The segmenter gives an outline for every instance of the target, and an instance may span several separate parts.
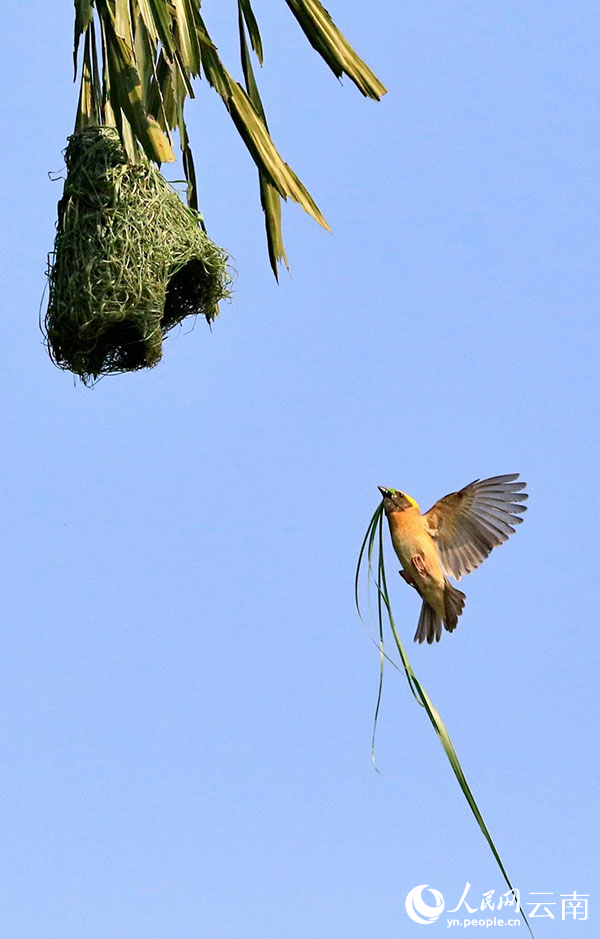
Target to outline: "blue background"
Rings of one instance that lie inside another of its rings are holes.
[[[90,391],[50,364],[39,333],[38,310],[61,184],[50,182],[73,124],[77,92],[71,83],[72,5],[34,2],[4,10],[3,128],[3,542],[0,684],[0,932],[11,939],[392,938],[420,932],[404,911],[404,897],[415,884],[434,885],[453,908],[469,881],[471,906],[489,889],[506,889],[432,729],[399,674],[388,669],[378,736],[379,777],[369,762],[379,660],[353,609],[352,580],[358,549],[381,484],[403,488],[426,507],[476,477],[520,470],[532,493],[524,526],[462,585],[469,596],[459,630],[434,647],[412,647],[419,600],[397,577],[389,554],[394,610],[415,669],[441,712],[510,875],[527,904],[530,891],[591,894],[588,922],[533,919],[536,937],[596,935],[598,900],[598,481],[598,7],[594,2],[330,2],[332,15],[390,90],[380,105],[363,99],[347,79],[341,87],[303,37],[285,4],[255,3],[267,54],[259,81],[273,137],[334,228],[329,236],[295,206],[284,207],[284,235],[293,273],[277,286],[269,272],[255,170],[218,97],[201,81],[188,111],[199,174],[200,201],[211,236],[233,254],[238,275],[234,298],[210,332],[201,321],[168,339],[163,362],[153,371],[106,379]],[[235,5],[205,3],[204,16],[225,60],[239,79]]]

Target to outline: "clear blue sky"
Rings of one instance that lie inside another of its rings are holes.
[[[469,600],[458,630],[433,648],[412,646],[419,600],[391,571],[394,608],[414,666],[446,722],[510,875],[527,902],[531,891],[590,894],[588,921],[532,920],[537,936],[559,939],[598,935],[598,415],[598,6],[591,2],[335,2],[329,10],[390,90],[380,105],[364,100],[348,80],[341,86],[309,47],[284,3],[255,3],[267,52],[260,85],[274,138],[333,226],[329,236],[293,205],[284,207],[284,231],[293,273],[277,286],[269,272],[255,170],[216,95],[200,82],[188,115],[199,171],[200,202],[212,237],[231,251],[239,274],[234,298],[210,332],[201,321],[167,341],[163,363],[153,371],[106,379],[90,391],[50,365],[38,329],[38,310],[61,184],[49,182],[73,123],[77,91],[71,84],[72,5],[33,2],[4,10],[3,97],[3,544],[0,677],[0,934],[11,939],[390,939],[420,933],[404,912],[404,897],[414,885],[433,884],[454,907],[468,881],[474,898],[504,885],[432,730],[400,676],[388,671],[378,738],[379,777],[370,766],[370,737],[379,661],[353,610],[352,581],[358,547],[382,484],[404,488],[425,507],[476,477],[520,471],[532,492],[524,526],[463,584]],[[205,2],[205,17],[226,61],[239,78],[234,5]]]

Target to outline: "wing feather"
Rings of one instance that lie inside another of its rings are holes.
[[[518,480],[519,474],[506,474],[482,480],[475,480],[459,491],[451,493],[440,500],[424,515],[425,523],[437,546],[441,561],[446,573],[458,580],[478,567],[496,546],[503,543],[515,530],[515,525],[522,523],[527,506],[520,504],[529,498],[525,491],[526,483]]]

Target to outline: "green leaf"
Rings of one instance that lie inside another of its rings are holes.
[[[187,201],[189,206],[199,212],[197,193],[197,185],[195,169],[192,150],[188,143],[184,146],[182,142],[182,161],[187,184]],[[202,218],[200,219],[202,227],[206,231]]]
[[[200,15],[196,16],[197,24],[197,32],[200,44],[201,58],[207,80],[213,88],[226,103],[230,96],[230,88],[232,81],[221,62],[215,45],[210,38]]]
[[[88,28],[93,19],[93,0],[75,0],[74,44],[73,58],[74,70],[74,81],[77,75],[77,58],[79,43],[81,36]]]
[[[289,271],[289,266],[283,242],[281,222],[281,205],[280,196],[276,189],[259,168],[259,184],[261,205],[264,213],[268,252],[270,263],[275,277],[278,281],[279,271],[278,265],[282,260]],[[265,114],[253,71],[245,33],[244,0],[238,0],[238,25],[240,41],[240,51],[247,93],[252,103],[268,130]]]
[[[138,14],[144,24],[155,52],[156,54],[157,43],[160,37],[159,30],[150,4],[149,0],[137,0],[136,5],[138,10]]]
[[[260,96],[252,67],[251,60],[246,40],[243,13],[243,0],[238,0],[238,27],[240,43],[240,54],[247,93],[251,101],[261,118],[267,127],[266,117]]]
[[[198,76],[200,69],[200,50],[193,11],[189,0],[173,0],[174,4],[176,25],[175,40],[182,64],[189,74]]]
[[[265,216],[265,228],[267,239],[267,243],[270,265],[277,281],[279,277],[279,263],[283,262],[289,271],[289,265],[284,246],[281,223],[281,200],[279,194],[273,185],[272,185],[259,170],[259,184],[261,205]]]
[[[168,57],[172,57],[176,50],[176,46],[172,30],[172,19],[170,15],[167,3],[163,0],[146,0],[140,7],[140,11],[144,17],[149,16],[157,33],[165,53]],[[148,21],[146,24],[152,35],[152,31]],[[143,12],[146,7],[146,14]]]
[[[177,67],[174,60],[167,60],[161,50],[154,74],[147,100],[147,109],[149,113],[156,117],[163,130],[167,131],[177,125],[178,113],[178,104],[174,90],[177,72]]]
[[[78,131],[90,124],[97,123],[96,115],[94,105],[94,99],[92,75],[92,65],[90,45],[90,33],[86,31],[86,36],[84,42],[84,49],[79,99],[78,104],[75,130]]]
[[[292,170],[282,159],[273,142],[263,119],[242,87],[233,80],[223,65],[200,17],[198,17],[202,62],[205,74],[210,84],[219,93],[254,161],[266,180],[275,188],[282,198],[291,198],[299,204],[328,231],[328,224],[307,190]]]
[[[96,124],[101,124],[101,112],[103,101],[102,77],[98,60],[98,52],[96,38],[96,28],[93,19],[90,23],[86,36],[89,40],[91,52],[91,72],[92,78],[91,83],[92,101],[94,120]]]
[[[129,0],[114,0],[114,6],[115,10],[113,19],[114,29],[116,33],[127,45],[131,51],[133,48],[133,29],[131,19]]]
[[[141,83],[142,96],[145,101],[148,101],[151,87],[154,75],[154,67],[155,49],[151,41],[150,35],[143,19],[138,15],[135,28],[134,37],[134,52]]]
[[[244,19],[249,35],[252,48],[256,55],[261,66],[263,65],[263,49],[261,35],[251,5],[250,0],[239,0],[238,4]]]
[[[335,75],[339,78],[345,73],[365,96],[378,100],[387,92],[385,87],[356,52],[334,23],[329,13],[318,0],[285,0],[289,6],[313,48],[321,55]]]
[[[114,112],[120,107],[131,125],[132,130],[142,146],[148,158],[157,162],[175,162],[175,156],[169,143],[155,118],[148,114],[145,108],[140,76],[136,67],[133,51],[116,31],[113,17],[109,8],[105,8],[108,14],[104,22],[106,41],[106,51],[107,65],[110,78],[110,97]]]
[[[310,194],[290,167],[281,158],[263,122],[241,86],[234,84],[229,102],[229,108],[232,118],[250,153],[257,165],[283,198],[289,197],[295,201],[325,229],[330,230],[329,226]]]

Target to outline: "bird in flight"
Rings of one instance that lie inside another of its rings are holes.
[[[383,506],[389,525],[393,547],[402,565],[401,575],[406,582],[417,590],[423,602],[414,640],[420,643],[440,641],[443,626],[450,632],[455,629],[465,603],[465,594],[450,583],[448,575],[458,580],[478,567],[488,556],[494,547],[504,542],[515,530],[514,525],[523,522],[521,515],[527,508],[522,504],[528,497],[525,482],[518,481],[519,473],[477,480],[437,501],[429,511],[422,515],[418,502],[400,490],[378,487],[383,497]]]

